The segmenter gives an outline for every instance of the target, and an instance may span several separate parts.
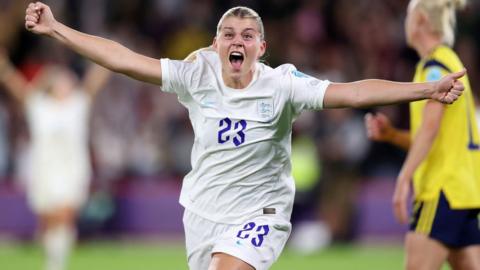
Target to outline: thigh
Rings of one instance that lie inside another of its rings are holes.
[[[438,241],[430,238],[426,235],[421,233],[415,232],[409,232],[406,236],[405,242],[406,262],[406,269],[411,270],[419,269],[432,270],[439,270],[448,257],[449,252],[448,248]]]
[[[185,209],[183,217],[183,221],[185,234],[185,241],[188,265],[190,270],[207,270],[211,260],[211,252],[213,247],[214,231],[216,227],[215,223],[205,219]]]
[[[452,268],[456,270],[480,270],[480,245],[474,245],[472,246],[456,249],[452,249],[448,257],[448,261]]]
[[[219,254],[218,259],[221,264],[230,262],[239,264],[244,267],[239,269],[250,269],[246,266],[250,266],[257,270],[269,269],[272,264],[276,261],[284,247],[287,240],[290,234],[291,228],[290,222],[275,216],[263,215],[248,220],[242,224],[233,227],[224,233],[215,241],[212,253]],[[233,256],[236,260],[229,257],[221,255],[222,254]],[[229,269],[227,268],[211,268],[214,269]]]
[[[236,257],[223,253],[214,253],[211,260],[208,270],[255,270],[255,268],[246,262]]]

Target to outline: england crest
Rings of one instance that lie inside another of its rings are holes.
[[[257,101],[257,111],[260,117],[265,119],[272,118],[274,114],[274,108],[273,99],[269,98],[265,99],[261,99]]]

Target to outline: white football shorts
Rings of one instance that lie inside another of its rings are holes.
[[[255,216],[246,220],[240,224],[233,224],[217,223],[199,216],[190,211],[185,210],[183,220],[185,232],[188,263],[190,270],[204,270],[208,269],[211,259],[213,253],[225,253],[240,259],[252,266],[257,270],[267,270],[277,260],[286,243],[291,231],[291,223],[287,220],[273,214],[266,214]]]

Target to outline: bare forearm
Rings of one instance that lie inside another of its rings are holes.
[[[439,132],[443,116],[445,109],[444,105],[434,101],[428,101],[424,108],[422,124],[417,132],[412,144],[403,168],[399,177],[401,179],[406,178],[410,178],[419,165],[427,156]]]
[[[414,101],[429,98],[431,97],[433,90],[433,83],[402,83],[383,80],[372,79],[370,80],[365,80],[348,83],[332,83],[327,90],[324,101],[324,106],[327,108],[352,107],[359,108]]]
[[[161,84],[161,73],[159,60],[138,54],[118,43],[108,39],[83,33],[75,30],[56,21],[53,26],[53,30],[51,36],[79,54],[106,68],[115,72],[121,73],[139,80],[157,84]]]
[[[53,30],[50,35],[52,37],[59,41],[71,49],[96,63],[116,72],[121,72],[122,67],[119,60],[124,55],[129,53],[127,48],[114,41],[91,35],[86,34],[75,30],[57,21],[53,26]]]
[[[396,146],[401,148],[406,151],[408,151],[411,143],[410,132],[406,130],[394,129],[388,140],[388,142]]]
[[[0,69],[0,83],[4,85],[7,91],[14,97],[22,103],[24,99],[27,91],[27,82],[23,76],[16,70],[16,68],[9,63],[5,63]]]
[[[415,139],[412,144],[399,176],[398,178],[404,181],[408,181],[412,178],[415,171],[428,154],[435,139],[437,133],[431,132],[425,132],[419,131]]]
[[[95,96],[98,91],[105,86],[111,74],[112,73],[108,70],[98,65],[92,64],[88,69],[82,83],[83,83],[83,87],[92,97]]]

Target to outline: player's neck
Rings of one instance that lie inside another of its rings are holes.
[[[243,89],[247,87],[251,82],[253,79],[255,70],[251,70],[245,74],[227,74],[226,72],[222,72],[222,76],[225,86],[235,89]]]
[[[438,46],[442,45],[442,42],[440,38],[434,37],[427,37],[415,47],[419,55],[422,59],[424,59],[430,56]]]

